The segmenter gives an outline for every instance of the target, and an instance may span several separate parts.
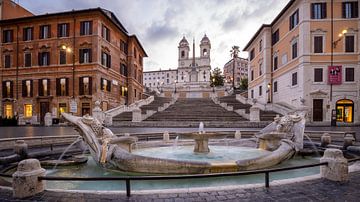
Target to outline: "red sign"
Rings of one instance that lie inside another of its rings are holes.
[[[338,85],[342,83],[342,66],[328,66],[328,83],[331,84]]]

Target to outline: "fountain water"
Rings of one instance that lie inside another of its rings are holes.
[[[178,146],[178,144],[179,136],[176,136],[175,140],[174,138],[173,148],[175,148],[175,150]]]
[[[74,145],[82,140],[82,138],[80,135],[78,138],[67,147],[65,149],[56,162],[53,168],[54,171],[57,167],[57,166],[63,157],[70,148]]]
[[[200,134],[204,134],[205,132],[204,128],[204,124],[205,123],[201,122],[199,124],[199,129],[198,133]]]
[[[312,148],[315,152],[316,156],[321,156],[317,149],[316,145],[315,144],[308,135],[304,133],[304,137],[306,137],[310,144]]]

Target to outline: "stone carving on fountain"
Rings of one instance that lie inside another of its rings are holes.
[[[261,169],[272,166],[290,158],[303,148],[303,139],[305,123],[305,113],[300,113],[281,117],[276,117],[273,123],[264,128],[256,137],[258,138],[258,148],[267,150],[271,152],[255,158],[241,160],[231,163],[222,163],[213,164],[209,162],[200,162],[194,161],[166,159],[142,156],[131,153],[131,145],[137,140],[133,137],[125,136],[119,138],[113,134],[110,129],[106,128],[96,119],[87,115],[83,117],[79,117],[64,113],[62,115],[65,119],[73,124],[84,140],[89,146],[91,154],[95,161],[101,166],[108,169],[114,169],[131,172],[151,173],[172,174],[193,174],[197,173],[230,172],[245,170]],[[209,153],[208,142],[208,138],[219,138],[222,134],[212,133],[205,133],[200,124],[199,133],[184,134],[196,141],[194,152]]]

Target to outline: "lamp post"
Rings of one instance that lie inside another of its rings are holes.
[[[72,50],[69,46],[63,45],[61,47],[62,51],[63,50],[67,52],[67,53],[71,53],[72,55],[72,81],[73,79],[72,84],[72,88],[73,90],[72,97],[75,98],[75,57],[74,50]]]
[[[235,60],[238,56],[239,51],[240,52],[239,50],[239,46],[233,46],[231,52],[230,50],[231,55],[233,58],[233,75],[232,86],[234,90],[235,87]]]
[[[215,78],[212,78],[212,83],[213,81],[212,85],[213,83],[213,93],[215,93]]]

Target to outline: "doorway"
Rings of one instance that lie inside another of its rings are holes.
[[[336,114],[337,122],[342,122],[349,123],[353,122],[354,104],[352,100],[344,99],[340,100],[339,99],[336,103]]]
[[[91,115],[90,110],[90,103],[82,103],[81,112],[81,116],[87,115],[85,114]]]
[[[313,121],[319,121],[319,122],[323,121],[323,99],[314,99],[313,102]]]
[[[50,112],[49,107],[49,102],[40,102],[40,122],[43,126],[44,122],[44,118],[46,114],[46,113]]]

